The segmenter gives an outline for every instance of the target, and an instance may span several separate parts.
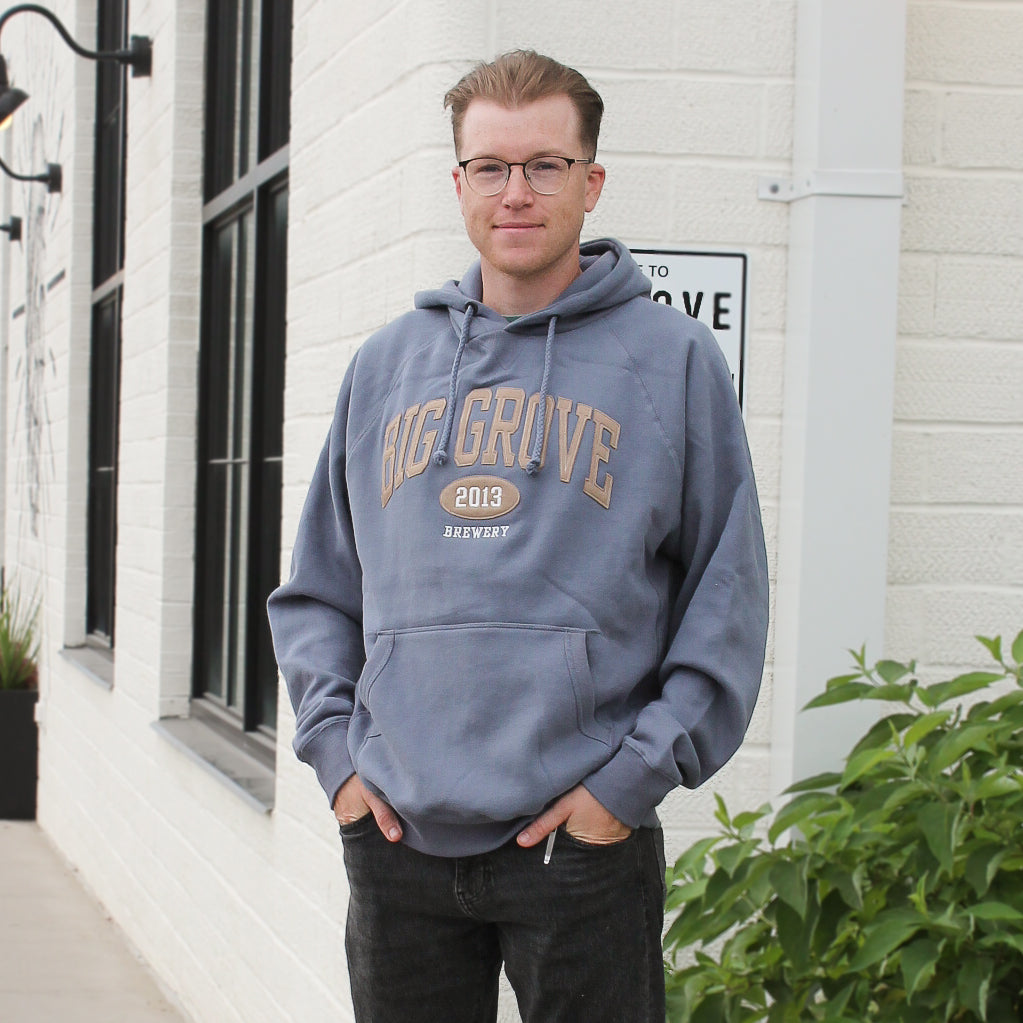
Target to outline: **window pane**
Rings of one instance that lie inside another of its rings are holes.
[[[124,196],[125,82],[125,68],[112,62],[97,62],[94,210],[93,286],[98,286],[123,267]],[[100,0],[98,11],[97,48],[102,51],[116,50],[125,46],[126,0]]]
[[[252,436],[253,300],[255,244],[252,214],[250,210],[224,227],[209,229],[207,240],[209,256],[206,279],[206,328],[203,341],[205,361],[204,416],[206,442],[202,497],[204,508],[201,543],[198,669],[198,686],[236,709],[241,709],[247,660],[246,591],[249,584],[249,555],[250,465]]]
[[[87,588],[86,631],[112,643],[113,637],[114,579],[116,539],[117,439],[120,354],[120,294],[119,289],[93,309],[90,396],[90,427],[87,544]]]
[[[264,17],[266,29],[263,41],[263,82],[261,100],[263,115],[261,123],[260,159],[265,158],[288,142],[290,127],[290,80],[292,0],[264,0]]]
[[[252,593],[253,627],[255,631],[255,663],[252,682],[252,724],[275,728],[278,676],[268,620],[264,611],[266,599],[279,580],[280,562],[281,471],[284,357],[286,324],[286,291],[288,191],[286,187],[279,187],[265,196],[261,210],[262,283],[260,289],[259,373],[260,417],[258,432],[258,479],[254,517],[258,519],[257,572]]]
[[[248,172],[255,162],[256,128],[259,105],[258,95],[260,10],[259,0],[211,0],[209,7],[206,130],[206,200],[211,199]]]

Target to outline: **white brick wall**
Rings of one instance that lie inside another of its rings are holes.
[[[112,691],[96,685],[55,651],[82,638],[91,252],[92,65],[72,58],[45,24],[26,15],[11,22],[2,38],[13,72],[45,120],[34,151],[30,121],[18,121],[11,154],[17,167],[46,158],[64,163],[65,189],[33,227],[25,203],[41,191],[15,186],[10,207],[45,246],[39,274],[43,284],[66,272],[46,296],[41,398],[46,417],[42,460],[27,457],[23,414],[25,316],[9,321],[6,566],[43,577],[47,600],[39,819],[197,1022],[323,1021],[349,1018],[342,935],[347,895],[335,828],[312,773],[290,753],[294,716],[280,694],[276,799],[273,814],[260,814],[160,737],[151,723],[184,707],[190,686],[205,2],[132,0],[130,31],[154,38],[154,76],[129,80],[129,150],[120,469],[116,672]],[[450,0],[295,0],[283,531],[285,568],[308,481],[348,358],[368,332],[409,308],[413,291],[461,274],[471,258],[448,173],[454,158],[441,96],[473,60],[516,46],[535,46],[581,68],[609,104],[600,148],[609,181],[585,235],[615,234],[636,247],[739,249],[750,255],[747,417],[774,573],[778,516],[788,225],[786,205],[757,201],[757,177],[790,172],[796,0],[644,0],[628,6],[584,3],[485,2],[472,10]],[[1023,8],[1017,3],[929,0],[910,4],[905,146],[908,182],[902,259],[887,624],[891,654],[956,665],[973,656],[972,632],[1018,629],[1023,559],[1020,406],[1023,155],[1021,151]],[[669,857],[712,826],[714,790],[735,810],[769,798],[772,676],[772,663],[744,750],[708,787],[670,795],[664,806]],[[64,0],[52,6],[84,41],[94,28],[94,0]],[[25,303],[25,243],[10,248],[9,308]],[[34,534],[28,502],[36,478],[41,504]]]
[[[1023,462],[1023,296],[1023,66],[1018,58],[1023,37],[1023,7],[1017,3],[976,4],[959,2],[909,4],[905,151],[908,198],[904,213],[896,383],[887,633],[890,655],[920,658],[932,672],[974,662],[986,655],[970,637],[977,633],[1014,635],[1023,625],[1023,499],[1018,469]]]

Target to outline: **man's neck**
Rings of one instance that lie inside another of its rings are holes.
[[[484,304],[504,316],[522,316],[550,306],[582,272],[577,258],[574,263],[559,273],[549,271],[537,279],[513,277],[495,270],[484,262],[482,266],[482,299]]]

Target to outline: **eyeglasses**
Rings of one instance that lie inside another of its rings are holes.
[[[509,180],[512,167],[522,167],[525,179],[532,189],[539,194],[548,196],[557,194],[563,190],[568,181],[572,164],[594,164],[594,159],[574,159],[557,156],[540,156],[523,163],[510,163],[496,158],[484,157],[460,161],[457,165],[463,169],[468,186],[479,195],[490,198],[503,190]]]

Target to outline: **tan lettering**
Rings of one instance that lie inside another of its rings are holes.
[[[472,435],[472,447],[466,452],[465,447],[467,428],[473,404],[478,403],[482,412],[487,411],[491,406],[492,393],[489,388],[480,388],[472,391],[466,396],[457,434],[454,455],[454,463],[460,467],[475,465],[483,442],[484,424],[479,421],[474,421],[468,432]]]
[[[518,428],[522,418],[525,393],[522,388],[499,387],[496,391],[495,409],[489,435],[489,439],[481,460],[483,465],[495,465],[497,461],[497,444],[502,441],[503,466],[509,467],[513,465],[515,460],[511,438]],[[505,416],[505,409],[510,403],[513,407],[510,416]]]
[[[597,480],[598,469],[601,463],[607,464],[611,449],[616,449],[620,434],[620,424],[599,410],[593,409],[594,433],[589,472],[583,485],[583,492],[602,505],[605,509],[609,508],[613,477],[610,473],[605,472],[603,484],[598,485]],[[610,448],[602,441],[605,434],[610,440]]]
[[[401,418],[400,414],[387,425],[385,432],[382,468],[382,508],[387,506],[393,492],[396,455],[396,441]]]
[[[412,421],[418,412],[420,407],[418,403],[405,410],[401,441],[397,457],[395,469],[394,490],[400,487],[404,480],[404,468]]]
[[[525,415],[525,420],[519,453],[519,465],[524,470],[531,458],[535,427],[535,422],[540,396],[538,392],[530,396]],[[551,424],[554,412],[554,399],[549,395],[546,400],[544,430],[544,438],[540,463],[541,467],[546,464],[547,451],[551,433]]]
[[[557,409],[559,416],[559,467],[561,480],[566,483],[570,482],[586,424],[591,419],[592,411],[590,406],[580,403],[574,404],[577,421],[570,445],[568,441],[568,416],[573,404],[570,399],[559,397],[557,401]]]
[[[438,430],[423,431],[427,419],[431,414],[436,422],[441,422],[446,406],[446,399],[437,398],[423,404],[419,410],[410,441],[405,474],[407,479],[421,474],[429,463],[438,434]]]

